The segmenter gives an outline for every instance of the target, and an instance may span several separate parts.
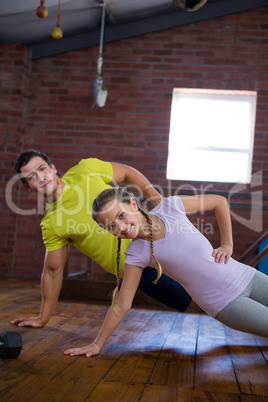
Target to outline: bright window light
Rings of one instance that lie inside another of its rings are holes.
[[[167,179],[178,180],[243,183],[250,183],[252,162],[257,93],[252,91],[209,90],[195,89],[175,89],[173,91],[170,126],[169,145],[169,153],[167,167]]]

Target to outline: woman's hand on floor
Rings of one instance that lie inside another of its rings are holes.
[[[64,352],[64,354],[72,356],[84,355],[87,357],[98,355],[100,351],[100,349],[96,343],[92,343],[92,344],[82,347],[69,349]]]

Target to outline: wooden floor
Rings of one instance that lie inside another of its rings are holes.
[[[64,356],[64,350],[72,346],[81,346],[91,342],[97,334],[108,307],[104,305],[59,301],[53,317],[47,326],[41,329],[19,328],[9,325],[10,319],[17,317],[24,313],[34,315],[38,312],[40,303],[39,283],[35,281],[0,279],[0,331],[13,330],[21,333],[24,344],[21,354],[17,359],[10,360],[0,359],[0,401],[86,401],[165,402],[214,401],[227,402],[231,401],[254,402],[268,401],[268,339],[252,336],[228,329],[206,315],[196,312],[184,313],[136,308],[131,311],[114,335],[110,339],[99,355],[91,358]]]

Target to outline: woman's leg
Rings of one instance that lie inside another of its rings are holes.
[[[257,270],[250,284],[250,293],[249,297],[254,300],[268,307],[268,276],[258,271]]]
[[[268,337],[268,276],[267,276],[257,271],[250,283],[242,294],[226,306],[215,318],[227,326],[240,331],[257,335]]]

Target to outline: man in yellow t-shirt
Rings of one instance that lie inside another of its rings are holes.
[[[117,239],[104,229],[100,228],[92,218],[92,204],[97,194],[109,187],[113,177],[113,172],[112,165],[108,162],[104,162],[94,158],[82,160],[75,166],[68,171],[61,179],[65,185],[64,189],[61,195],[55,202],[46,204],[45,215],[41,223],[43,238],[44,243],[48,252],[56,250],[70,243],[71,243],[82,252],[93,260],[107,271],[116,275],[116,261]],[[127,240],[122,243],[123,251],[129,246],[130,240]],[[120,266],[121,270],[121,277],[123,277],[124,259],[123,255]]]
[[[40,314],[36,317],[20,317],[10,322],[20,326],[42,327],[49,321],[58,299],[62,283],[63,270],[68,254],[68,243],[72,244],[106,270],[116,275],[116,259],[117,239],[108,232],[98,226],[91,216],[91,210],[93,201],[98,194],[105,189],[110,187],[111,183],[124,183],[128,185],[134,185],[149,199],[156,205],[162,200],[161,196],[141,173],[129,166],[112,162],[104,162],[95,158],[81,160],[77,165],[68,170],[62,178],[58,177],[56,167],[45,154],[34,150],[29,150],[22,153],[18,158],[15,169],[25,187],[29,190],[40,194],[46,199],[46,208],[44,217],[41,224],[43,239],[46,249],[46,253],[41,281],[42,299]],[[143,271],[142,277],[139,287],[147,294],[157,300],[179,311],[184,311],[191,302],[191,298],[180,284],[163,274],[156,285],[152,283],[156,276],[156,270],[147,266]],[[120,274],[123,278],[124,260],[125,254],[121,253]],[[130,240],[122,240],[122,251],[127,250]]]

